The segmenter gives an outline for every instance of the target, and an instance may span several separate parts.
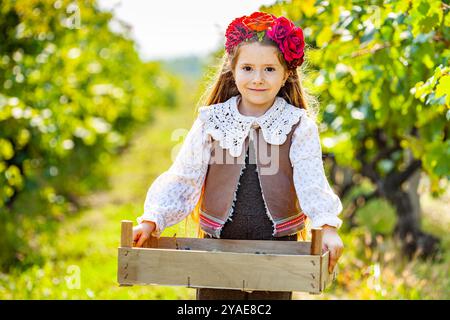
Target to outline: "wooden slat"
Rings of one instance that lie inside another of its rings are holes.
[[[133,246],[132,232],[133,222],[129,220],[122,220],[121,223],[121,247],[125,247],[130,248]],[[128,286],[132,286],[129,284],[120,284],[121,287]]]
[[[311,244],[311,250],[310,254],[313,255],[322,255],[322,229],[320,228],[313,228],[315,229],[311,229],[311,237],[312,235]]]
[[[329,251],[327,251],[322,255],[321,260],[321,278],[320,282],[321,286],[321,291],[322,291],[329,285],[330,281],[330,276],[328,272],[329,255]]]
[[[150,248],[175,249],[209,251],[234,252],[237,253],[256,253],[256,252],[269,254],[300,255],[304,254],[308,255],[310,252],[311,242],[307,241],[277,241],[255,240],[240,240],[195,238],[160,237],[159,239],[153,237],[146,243],[146,247]]]
[[[337,264],[331,274],[328,272],[329,256],[329,251],[327,251],[322,255],[321,270],[321,291],[325,290],[332,282],[336,279],[338,271]]]
[[[145,284],[172,285],[192,287],[237,289],[248,290],[297,291],[320,292],[320,262],[321,256],[237,253],[225,252],[209,252],[193,250],[182,250],[131,248],[119,248],[119,262],[118,279],[120,284]]]
[[[133,242],[132,233],[133,222],[128,220],[122,220],[121,225],[121,247],[131,247],[133,246]]]

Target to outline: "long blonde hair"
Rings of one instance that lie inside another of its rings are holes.
[[[199,101],[198,107],[203,106],[208,106],[224,102],[232,97],[240,94],[234,80],[234,71],[239,55],[239,49],[242,45],[258,41],[255,39],[251,39],[247,42],[242,42],[234,48],[234,50],[229,54],[225,52],[222,57],[220,66],[205,93],[201,97]],[[284,86],[280,90],[277,96],[284,98],[290,104],[296,107],[305,109],[314,108],[318,105],[315,97],[311,95],[302,87],[300,79],[302,72],[300,69],[288,70],[287,64],[282,53],[278,48],[277,44],[270,39],[264,38],[260,43],[264,45],[273,46],[277,48],[277,57],[284,68],[289,74]],[[190,215],[193,220],[198,225],[197,236],[202,238],[204,234],[199,225],[200,207],[202,201],[204,190],[203,184],[201,195],[196,206]],[[298,232],[298,237],[306,241],[306,228]]]

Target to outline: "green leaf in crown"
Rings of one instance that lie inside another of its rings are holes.
[[[257,32],[258,40],[260,43],[263,39],[265,34],[265,31],[259,31],[261,32]]]

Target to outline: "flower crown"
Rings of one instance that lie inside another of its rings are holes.
[[[278,18],[272,14],[260,12],[255,12],[248,16],[244,16],[235,19],[231,22],[226,31],[226,42],[225,47],[229,55],[232,52],[233,48],[243,41],[247,41],[253,37],[257,37],[258,41],[262,41],[265,35],[275,42],[282,53],[288,65],[288,69],[294,69],[302,64],[304,60],[304,49],[305,45],[303,31],[300,27],[296,27],[293,22],[282,16]]]

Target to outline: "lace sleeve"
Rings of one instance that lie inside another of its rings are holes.
[[[209,138],[205,133],[203,121],[197,117],[191,129],[187,135],[175,160],[169,169],[156,178],[149,188],[145,199],[143,215],[137,218],[138,223],[145,221],[150,221],[155,222],[156,228],[152,235],[159,238],[163,230],[168,227],[176,224],[186,218],[188,214],[192,212],[199,199],[204,180],[208,167],[211,147]]]
[[[342,210],[342,204],[339,198],[334,192],[329,184],[324,171],[318,127],[313,120],[304,114],[301,119],[301,123],[296,129],[293,135],[290,153],[290,157],[293,168],[293,179],[300,205],[305,214],[311,219],[312,224],[312,228],[320,227],[326,224],[332,226],[339,228],[343,221],[337,217]]]

